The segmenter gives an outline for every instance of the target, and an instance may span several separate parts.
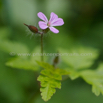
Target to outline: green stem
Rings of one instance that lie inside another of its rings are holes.
[[[41,61],[43,61],[43,34],[41,34]]]

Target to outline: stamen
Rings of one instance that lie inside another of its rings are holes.
[[[51,24],[52,23],[48,22],[47,26],[50,26]]]

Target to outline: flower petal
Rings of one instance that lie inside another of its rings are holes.
[[[38,17],[47,23],[48,21],[47,17],[41,12],[40,11],[37,15]]]
[[[51,26],[60,26],[64,24],[64,22],[62,18],[57,18],[59,19],[55,19],[52,23],[51,21]]]
[[[43,29],[44,29],[48,28],[47,24],[45,22],[41,21],[38,22],[40,23],[38,23],[40,28]]]
[[[59,29],[58,31],[57,29],[53,27],[49,27],[50,30],[54,33],[59,33]]]
[[[58,18],[58,17],[55,13],[51,12],[50,18],[49,22],[51,22]]]

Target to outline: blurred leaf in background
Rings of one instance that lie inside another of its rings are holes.
[[[28,71],[17,69],[25,67],[28,68],[29,64],[38,65],[34,61],[39,59],[41,57],[35,56],[28,56],[21,57],[15,56],[11,56],[9,52],[22,53],[32,53],[39,52],[40,40],[40,36],[33,34],[27,32],[25,26],[23,26],[23,23],[31,24],[37,26],[38,22],[37,13],[41,11],[49,17],[50,12],[56,13],[60,17],[64,19],[65,24],[61,27],[56,27],[60,30],[60,34],[54,34],[50,32],[44,36],[44,48],[46,53],[55,53],[59,50],[60,53],[67,52],[73,52],[72,48],[74,48],[77,53],[81,52],[88,53],[93,53],[93,56],[88,56],[80,58],[78,57],[69,57],[69,58],[62,56],[61,58],[61,62],[59,66],[64,67],[68,66],[69,71],[71,66],[76,80],[72,81],[68,79],[62,83],[62,89],[57,91],[53,96],[51,100],[46,103],[64,103],[62,102],[71,103],[99,103],[103,103],[103,96],[96,97],[91,91],[91,86],[87,85],[83,80],[76,77],[81,76],[86,82],[93,86],[93,92],[98,95],[98,94],[102,93],[102,66],[99,68],[98,66],[100,62],[103,62],[103,48],[102,44],[103,38],[103,28],[102,30],[103,24],[103,1],[101,0],[73,0],[29,0],[1,0],[0,3],[0,103],[45,103],[40,96],[39,87],[39,83],[37,82],[38,72],[29,70]],[[45,57],[45,61],[52,61],[53,57],[49,56],[50,57]],[[13,68],[10,67],[11,63],[14,63]],[[79,70],[74,66],[78,65]],[[83,48],[79,48],[82,44]],[[11,60],[11,57],[16,58]],[[4,64],[7,63],[8,67]],[[75,71],[80,71],[78,76],[78,72]],[[57,49],[61,47],[61,50]],[[18,60],[20,60],[18,66]],[[62,62],[64,59],[65,63]],[[26,63],[28,66],[24,65]],[[89,70],[92,69],[94,70]]]

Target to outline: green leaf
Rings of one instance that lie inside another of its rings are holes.
[[[0,48],[5,52],[12,54],[12,53],[16,55],[14,56],[20,56],[21,54],[22,52],[22,54],[29,53],[29,51],[27,47],[21,43],[17,42],[12,42],[8,40],[1,40],[0,43]],[[11,54],[11,56],[12,56],[12,55]]]
[[[37,65],[34,65],[36,64],[30,61],[30,60],[26,58],[17,57],[15,58],[10,59],[7,63],[6,61],[6,65],[11,67],[14,68],[20,69],[31,70],[37,71],[38,69]]]
[[[59,88],[60,90],[61,86],[62,75],[68,75],[69,73],[65,70],[57,68],[56,69],[51,65],[47,63],[37,61],[37,62],[40,66],[44,68],[41,72],[41,74],[38,78],[37,80],[41,82],[41,88],[40,89],[42,98],[44,101],[48,101],[51,97],[56,91],[56,88]]]
[[[103,64],[101,64],[97,70],[87,70],[80,72],[80,76],[89,84],[92,85],[92,92],[96,94],[94,95],[98,95],[97,96],[101,93],[103,94]]]
[[[98,56],[98,51],[95,49],[84,47],[74,47],[76,48],[72,48],[69,50],[60,49],[59,51],[62,52],[62,56],[61,57],[63,61],[63,62],[67,64],[68,68],[65,69],[69,72],[70,72],[69,77],[73,80],[79,77],[81,75],[79,74],[81,70],[83,70],[87,69],[91,66],[93,66],[91,65],[95,62],[94,61]]]
[[[20,69],[31,70],[35,71],[39,70],[39,67],[35,60],[40,60],[39,56],[40,58],[40,55],[36,55],[36,53],[39,53],[39,49],[37,46],[33,51],[32,53],[16,53],[19,54],[15,56],[17,57],[10,59],[7,63],[6,61],[6,65],[11,67],[14,68]],[[27,52],[26,48],[25,49]]]
[[[73,70],[85,69],[90,67],[94,62],[94,61],[98,56],[98,51],[95,49],[84,47],[74,47],[76,48],[72,48],[69,50],[59,49],[59,50],[63,55],[61,57],[62,59],[69,67],[75,69]]]
[[[61,86],[61,82],[51,78],[44,76],[40,75],[37,80],[41,82],[41,88],[40,89],[42,98],[44,101],[48,101],[51,97],[56,91],[55,88],[59,88],[60,90]]]
[[[77,79],[80,75],[79,76],[79,71],[74,70],[74,69],[69,68],[65,69],[70,73],[69,76],[71,79],[72,80]]]

